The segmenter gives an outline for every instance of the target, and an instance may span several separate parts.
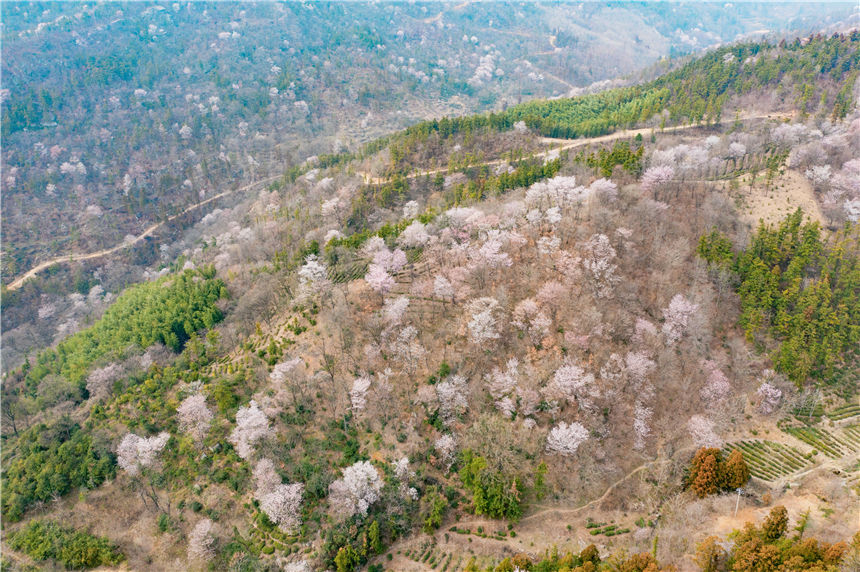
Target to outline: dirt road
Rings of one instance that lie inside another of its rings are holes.
[[[33,277],[40,272],[54,265],[68,262],[88,260],[102,257],[134,245],[151,235],[162,226],[190,212],[228,195],[248,190],[258,185],[268,184],[281,177],[274,176],[265,179],[259,180],[239,188],[222,192],[187,208],[161,222],[153,224],[131,240],[127,240],[113,247],[85,254],[70,254],[43,262],[29,270],[7,286],[8,290],[14,290],[21,287],[25,281]]]

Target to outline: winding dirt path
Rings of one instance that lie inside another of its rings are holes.
[[[151,225],[131,240],[125,241],[113,247],[85,254],[76,254],[72,253],[43,262],[32,268],[8,285],[7,289],[11,291],[20,288],[26,280],[32,278],[42,271],[54,265],[68,262],[90,260],[108,255],[139,243],[164,225],[188,213],[219,199],[232,194],[246,191],[258,185],[271,183],[281,177],[278,175],[259,180],[233,190],[228,190],[213,196],[205,200],[190,206],[178,213],[173,215],[162,221]]]
[[[653,132],[658,133],[669,133],[704,127],[707,125],[700,123],[692,123],[666,127],[662,129],[654,127],[621,130],[609,134],[588,138],[572,139],[564,139],[545,137],[540,138],[541,142],[553,146],[546,150],[522,157],[525,159],[545,157],[566,150],[587,145],[635,137],[639,135],[649,135]],[[784,120],[792,118],[793,114],[775,112],[766,114],[755,114],[738,117],[742,121],[760,119]],[[360,175],[366,184],[383,184],[391,181],[394,177],[376,177],[367,172],[359,171],[355,174]],[[409,179],[449,172],[448,167],[417,171],[405,175]],[[496,159],[472,165],[470,167],[499,165],[509,161],[505,159]]]

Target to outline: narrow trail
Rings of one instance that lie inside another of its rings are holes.
[[[546,150],[522,157],[526,159],[546,157],[552,154],[578,147],[621,139],[632,138],[638,135],[650,135],[651,132],[668,133],[706,127],[707,125],[698,123],[666,127],[662,129],[651,127],[623,130],[604,135],[589,138],[573,139],[562,139],[546,137],[541,137],[540,141],[545,144],[556,145]],[[738,117],[740,121],[759,119],[775,119],[780,120],[793,117],[793,114],[777,113],[757,114]],[[357,174],[361,176],[366,184],[378,185],[390,182],[394,177],[376,177],[364,171],[358,171]],[[439,168],[412,172],[404,177],[409,179],[449,172],[449,167]],[[509,161],[505,159],[496,159],[472,165],[469,167],[500,165]]]
[[[634,475],[648,468],[652,465],[659,462],[667,462],[667,460],[654,459],[637,467],[610,485],[608,487],[600,497],[596,498],[581,506],[570,508],[556,507],[544,505],[532,505],[542,509],[520,520],[522,522],[534,519],[550,512],[555,512],[559,514],[574,514],[602,502],[614,491],[617,486],[621,484]]]
[[[229,195],[246,191],[258,185],[268,184],[281,177],[278,175],[259,180],[233,190],[228,190],[213,196],[205,200],[190,206],[180,212],[169,217],[163,221],[150,225],[141,233],[135,236],[133,240],[124,241],[113,247],[85,254],[76,254],[72,253],[43,262],[32,268],[7,286],[8,291],[15,290],[21,287],[25,281],[33,277],[40,272],[56,264],[94,259],[108,255],[134,245],[140,242],[152,234],[161,227],[174,220],[207,204]]]

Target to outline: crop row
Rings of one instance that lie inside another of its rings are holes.
[[[857,446],[835,436],[826,430],[813,427],[786,427],[782,429],[789,434],[808,444],[829,457],[834,458],[839,458],[852,451],[857,450]]]
[[[765,441],[742,441],[735,443],[729,443],[725,447],[727,453],[737,449],[741,451],[752,475],[762,480],[771,481],[799,471],[810,465],[809,461],[797,450],[775,442]]]
[[[431,568],[440,572],[448,572],[452,562],[453,557],[453,553],[447,553],[437,549],[435,545],[428,542],[424,544],[418,549],[405,551],[405,556],[416,562],[420,562],[425,564]]]
[[[834,421],[838,421],[852,417],[860,414],[860,405],[856,404],[848,405],[826,412],[827,417]]]

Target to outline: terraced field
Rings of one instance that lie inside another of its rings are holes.
[[[814,427],[783,427],[783,431],[806,443],[827,456],[833,459],[837,459],[860,449],[860,443],[857,443],[856,438],[851,436],[844,431],[837,433],[829,431],[825,429]]]
[[[826,414],[828,418],[834,421],[840,421],[851,417],[860,415],[860,404],[850,404],[827,412]]]
[[[812,462],[796,449],[776,442],[759,440],[746,440],[740,442],[725,444],[724,449],[726,456],[737,448],[742,452],[753,476],[762,480],[771,482],[798,472],[812,466]]]
[[[461,569],[463,557],[459,556],[455,562],[453,553],[448,553],[442,550],[437,545],[427,542],[418,548],[405,551],[405,556],[415,562],[423,563],[431,569],[440,572],[447,572]]]

